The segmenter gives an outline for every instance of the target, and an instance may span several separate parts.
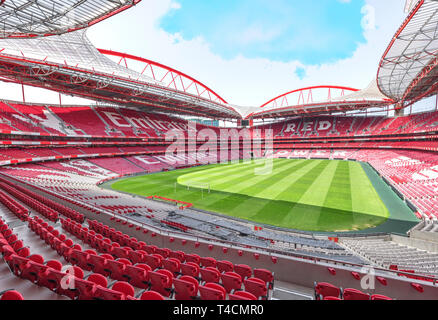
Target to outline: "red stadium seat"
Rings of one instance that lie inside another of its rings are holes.
[[[39,280],[40,284],[40,285],[44,286],[53,291],[56,292],[60,289],[63,283],[66,279],[67,274],[61,271],[58,271],[54,269],[48,269],[44,276]]]
[[[129,251],[129,258],[134,264],[139,263],[145,263],[146,261],[145,257],[147,254],[147,252],[140,250],[131,250],[133,251]]]
[[[196,264],[199,265],[201,260],[200,256],[196,254],[187,254],[185,255],[186,261],[187,262],[191,262]]]
[[[19,256],[20,255],[16,255],[14,251],[12,251],[13,253],[10,257],[10,266],[12,270],[12,271],[16,276],[21,277],[23,270],[27,269],[30,261],[28,258]],[[4,246],[4,248],[10,247],[8,246]]]
[[[77,299],[82,300],[92,300],[96,298],[95,293],[96,287],[99,286],[106,288],[107,286],[107,281],[105,277],[99,274],[92,274],[86,279],[88,280],[79,279],[75,279],[75,285],[77,292]]]
[[[242,277],[242,279],[250,278],[252,275],[252,271],[251,267],[248,266],[243,264],[239,264],[234,266],[234,271]]]
[[[122,293],[124,296],[123,295],[123,300],[129,299],[127,298],[129,297],[134,297],[135,295],[135,291],[133,287],[133,286],[128,283],[123,281],[118,281],[120,282],[117,282],[112,286],[112,290],[114,290]]]
[[[90,265],[89,258],[90,254],[87,253],[77,249],[73,249],[71,254],[70,255],[70,262],[74,265],[76,265],[87,271],[91,271],[91,267]]]
[[[90,281],[81,279],[75,279],[75,281],[76,299],[81,300],[92,300],[94,297],[94,292],[96,284]]]
[[[181,273],[184,275],[193,276],[191,277],[198,278],[199,276],[200,269],[199,265],[196,264],[192,262],[187,262],[189,263],[185,263],[181,264]]]
[[[180,273],[181,266],[181,262],[178,259],[174,258],[170,258],[168,259],[162,260],[162,264],[164,269],[171,271],[174,275],[174,276],[178,276]]]
[[[24,300],[24,299],[21,293],[17,291],[13,290],[8,290],[10,291],[7,291],[0,293],[0,300]]]
[[[202,257],[204,258],[200,258],[200,265],[205,268],[207,267],[211,267],[216,268],[217,262],[214,258],[208,257]]]
[[[221,275],[222,284],[228,293],[232,292],[234,290],[240,290],[242,286],[242,281],[241,276],[234,272],[225,272],[225,273]]]
[[[226,292],[224,288],[218,284],[214,283],[208,283],[203,286],[199,286],[199,290],[200,294],[202,300],[225,300],[226,296]]]
[[[191,300],[197,297],[197,296],[199,285],[198,281],[194,278],[189,276],[182,276],[182,277],[178,279],[174,279],[175,299],[176,300]]]
[[[263,269],[254,269],[254,277],[262,280],[269,284],[270,289],[273,289],[274,285],[274,275],[269,270]]]
[[[145,291],[141,296],[140,300],[150,300],[148,301],[157,300],[165,300],[165,299],[160,293],[153,291]]]
[[[94,292],[93,299],[98,300],[112,300],[110,301],[117,300],[125,300],[126,297],[124,293],[114,290],[107,288],[102,287],[100,286],[96,286]]]
[[[169,257],[172,258],[178,259],[181,263],[185,262],[185,253],[181,251],[171,251]]]
[[[268,290],[265,282],[264,281],[257,278],[249,278],[245,280],[244,281],[245,291],[251,293],[257,297],[257,299],[261,298],[265,300],[269,299],[268,298]]]
[[[170,255],[171,250],[167,248],[157,248],[155,253],[160,255],[165,259],[169,257]]]
[[[124,277],[126,265],[132,264],[128,261],[123,259],[119,259],[117,260],[107,260],[107,268],[109,272],[111,278],[117,280],[122,281],[126,280]]]
[[[166,297],[170,296],[172,292],[173,276],[172,272],[162,269],[161,270],[155,271],[151,271],[149,274],[151,286],[151,290],[155,291]]]
[[[150,267],[148,265],[144,264],[138,264],[133,266],[131,265],[126,265],[125,268],[125,273],[123,276],[130,284],[136,287],[145,289],[149,288],[150,283],[149,280],[149,272],[152,271]]]
[[[206,283],[219,283],[220,279],[220,272],[215,268],[211,267],[207,267],[205,268],[201,268],[200,271],[202,281],[203,281]]]
[[[229,295],[229,300],[257,300],[257,297],[252,294],[248,292],[242,291],[237,291],[236,293],[232,294]]]
[[[234,264],[228,261],[224,261],[219,261],[217,262],[217,266],[218,270],[222,273],[229,272],[233,272],[234,270]]]
[[[29,260],[27,264],[23,270],[22,269],[21,277],[30,281],[34,283],[37,283],[41,274],[42,274],[49,268],[45,265],[44,264],[44,260],[42,256],[38,255],[33,255],[29,257]]]
[[[328,296],[333,297],[339,297],[341,293],[341,290],[337,287],[329,283],[321,282],[319,283],[315,283],[314,289],[315,291],[315,297],[317,300],[321,300]]]
[[[161,256],[157,254],[150,254],[152,255],[147,255],[145,258],[145,263],[150,266],[152,270],[155,270],[161,267],[162,265],[162,260],[163,260],[162,256]]]
[[[54,290],[59,287],[59,283],[53,282],[55,281],[50,281],[52,275],[52,271],[58,272],[62,273],[62,265],[59,261],[53,260],[46,262],[46,268],[41,268],[40,271],[37,276],[36,282],[39,286],[43,286],[47,287],[52,290]]]
[[[389,297],[383,295],[377,294],[375,294],[371,296],[371,300],[394,300]]]
[[[71,267],[73,268],[68,268],[65,273],[65,277],[62,278],[60,283],[58,283],[56,291],[58,294],[66,296],[73,300],[77,299],[79,294],[78,290],[76,290],[76,281],[82,280],[84,277],[84,273],[82,269],[76,266]]]
[[[90,268],[90,270],[94,272],[95,273],[104,274],[102,275],[109,276],[110,274],[110,270],[107,264],[107,259],[102,255],[89,255],[88,264]],[[109,260],[112,260],[112,256],[111,259]]]
[[[128,248],[124,247],[113,247],[112,252],[111,254],[116,257],[118,258],[122,258],[129,259],[129,252]]]
[[[362,292],[360,290],[349,288],[346,289],[345,288],[342,295],[344,300],[370,300],[370,295]]]
[[[342,299],[338,297],[327,296],[322,299],[324,300],[333,300],[338,301],[342,300]]]
[[[99,274],[92,274],[86,279],[89,281],[95,283],[95,284],[103,287],[107,287],[108,283],[106,278],[103,276]]]

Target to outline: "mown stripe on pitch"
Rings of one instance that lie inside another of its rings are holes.
[[[235,198],[235,196],[246,196],[240,201],[235,201],[234,203],[226,202],[230,200],[230,195],[221,200],[219,204],[214,202],[214,200],[210,202],[213,206],[217,207],[222,205],[227,207],[231,206],[230,209],[239,206],[242,202],[246,201],[250,201],[257,196],[253,193],[248,194],[248,190],[252,187],[246,187],[238,193],[234,192],[227,192],[227,194],[231,194],[236,195],[231,197],[231,198]],[[285,167],[285,171],[278,172],[272,176],[266,178],[271,181],[278,181],[278,179],[284,176],[288,176],[291,173],[300,169],[311,164],[305,161],[299,160],[292,163],[288,163],[283,167]],[[244,179],[243,176],[240,180]],[[272,185],[269,182],[268,185]],[[264,198],[263,196],[259,198]]]
[[[316,160],[320,161],[317,165],[307,172],[280,194],[276,199],[284,199],[283,195],[288,196],[288,201],[295,202],[292,204],[292,208],[298,204],[297,202],[301,197],[310,187],[311,183],[308,181],[312,181],[318,177],[324,170],[328,165],[330,161],[326,161]],[[284,221],[285,217],[290,213],[291,207],[287,208],[284,210],[274,210],[270,209],[273,205],[275,208],[275,200],[274,200],[264,206],[255,214],[251,218],[259,219],[264,216],[269,215],[273,220],[279,222]]]
[[[331,161],[329,164],[317,179],[313,183],[303,196],[300,198],[299,203],[303,205],[298,205],[291,209],[289,215],[285,217],[284,224],[289,223],[290,219],[297,219],[296,213],[300,214],[298,219],[301,221],[301,224],[316,225],[319,219],[321,211],[322,210],[326,195],[329,190],[331,182],[335,176],[339,163],[339,161]]]
[[[229,185],[233,186],[240,183],[253,179],[248,177],[254,176],[256,179],[262,176],[256,176],[255,177],[253,173],[255,169],[261,166],[259,163],[254,163],[242,168],[224,169],[222,172],[216,173],[213,175],[209,175],[209,172],[205,172],[205,175],[202,180],[199,178],[198,182],[210,183],[211,189],[222,191],[227,191],[225,190]],[[290,166],[290,163],[280,161],[276,163],[276,169],[281,168],[286,166]],[[179,179],[177,181],[183,185],[185,180],[190,179],[190,176],[186,177],[184,176],[184,180]]]
[[[234,198],[240,194],[233,193],[236,195],[232,196],[226,197],[218,202],[211,203],[211,207],[212,206],[223,208],[225,207],[233,211],[237,211],[239,216],[244,213],[240,211],[239,205],[240,206],[243,204],[245,206],[247,205],[242,203],[249,201],[252,201],[252,199],[258,199],[257,194],[251,193],[246,195],[250,198],[239,201],[229,201]],[[269,189],[273,185],[271,184],[278,181],[278,179],[284,178],[288,178],[292,173],[299,172],[304,168],[309,166],[312,167],[313,163],[308,161],[300,161],[297,165],[287,168],[286,171],[275,174],[268,179],[273,183],[268,183],[265,190]],[[248,193],[252,187],[247,188],[241,191],[240,196],[243,193]],[[248,214],[254,214],[254,212],[245,212]],[[258,197],[267,200],[269,200],[263,197]]]
[[[261,191],[257,193],[253,193],[254,187],[248,188],[245,192],[252,194],[254,198],[262,198],[267,200],[273,206],[271,211],[277,211],[281,209],[275,208],[280,204],[276,203],[278,194],[283,192],[285,188],[297,181],[301,177],[314,168],[317,164],[317,162],[310,162],[305,160],[299,165],[291,168],[285,171],[285,173],[279,173],[274,176],[270,180],[269,184],[267,184],[262,188],[260,188],[260,184],[256,186]],[[247,204],[251,199],[250,198],[232,210],[239,213]],[[250,216],[258,213],[253,210],[250,211],[246,211],[245,215]],[[265,195],[268,190],[271,190],[271,201]],[[282,211],[287,210],[288,205],[284,205],[288,202],[284,202],[281,206],[283,207]],[[287,185],[284,181],[288,181]]]
[[[277,199],[282,199],[287,201],[298,202],[300,199],[309,189],[314,181],[318,178],[328,165],[329,165],[330,161],[326,160],[317,160],[321,161],[311,170],[302,176],[296,181],[291,185],[290,185],[280,193],[277,197]]]
[[[263,191],[268,191],[267,187],[271,188],[272,181],[278,181],[277,179],[282,176],[292,171],[292,172],[297,170],[293,168],[301,167],[299,166],[305,161],[301,160],[289,162],[288,161],[281,163],[275,162],[274,168],[271,174],[267,175],[256,175],[247,171],[243,172],[240,176],[233,179],[228,179],[228,181],[223,183],[219,185],[215,185],[215,189],[219,189],[220,191],[236,193],[250,195],[256,197],[260,195],[255,192],[263,187]],[[266,198],[267,193],[263,193],[263,198]]]
[[[305,193],[312,192],[312,186],[314,182],[318,180],[324,174],[328,167],[332,162],[328,160],[324,160],[316,167],[310,172],[287,190],[286,189],[280,199],[282,199],[290,193],[288,192],[293,192],[292,196],[289,196],[289,201],[293,201],[294,203],[288,210],[287,214],[284,215],[282,222],[288,224],[292,221],[294,221],[299,224],[308,224],[308,217],[312,220],[317,218],[311,218],[319,215],[319,208],[318,206],[303,204],[300,202]]]
[[[352,209],[351,187],[350,182],[350,171],[348,162],[342,160],[339,164],[334,177],[325,198],[324,204],[323,206],[327,209],[322,209],[318,223],[319,226],[323,226],[332,225],[334,221],[334,216],[332,215],[333,209],[345,212],[345,220],[343,216],[343,224],[354,226],[354,219]]]
[[[357,163],[350,163],[351,181],[351,186],[353,211],[359,211],[363,213],[366,213],[384,217],[389,217],[389,212],[373,185],[366,174],[361,164]]]
[[[221,179],[213,179],[216,177],[224,176],[225,171],[228,174],[225,176],[233,176],[233,173],[238,172],[243,172],[248,171],[257,167],[261,165],[253,161],[248,163],[244,163],[216,168],[199,172],[195,172],[182,175],[181,174],[179,180],[178,178],[178,183],[185,185],[192,181],[197,182],[206,182],[211,184],[215,183],[216,184],[220,184]]]

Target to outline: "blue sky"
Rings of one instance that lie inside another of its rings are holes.
[[[187,41],[201,36],[209,45],[212,51],[226,59],[232,59],[240,55],[249,58],[264,58],[275,61],[289,62],[297,60],[304,64],[321,64],[328,63],[351,57],[359,44],[365,42],[361,23],[363,16],[361,10],[365,3],[364,0],[241,0],[178,0],[178,5],[161,19],[160,26],[169,33],[178,33]],[[305,75],[299,74],[300,79]]]

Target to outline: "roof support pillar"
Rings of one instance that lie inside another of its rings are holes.
[[[397,103],[394,109],[394,116],[396,117],[400,117],[405,115],[405,108],[403,104],[404,103]],[[411,105],[411,109],[410,113],[412,113],[412,107]]]

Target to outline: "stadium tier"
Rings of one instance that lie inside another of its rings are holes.
[[[34,133],[76,136],[113,137],[136,137],[155,138],[162,137],[164,133],[173,129],[186,131],[187,127],[187,122],[163,115],[155,115],[129,109],[119,108],[87,107],[78,107],[28,106],[3,102],[0,106],[2,112],[0,129],[5,130],[10,130],[21,133]],[[256,127],[254,129],[272,129],[276,138],[344,137],[359,136],[401,135],[433,132],[438,128],[438,113],[434,112],[395,118],[375,117],[325,117],[299,118],[266,126]],[[197,124],[197,129],[204,129],[204,125]]]
[[[68,108],[2,103],[4,110],[8,109],[8,116],[2,119],[17,130],[13,135],[3,134],[3,147],[0,151],[0,156],[4,165],[27,162],[44,162],[44,166],[53,167],[59,170],[69,168],[77,173],[82,172],[77,170],[100,171],[103,178],[108,178],[111,174],[129,175],[147,171],[159,171],[186,164],[187,159],[171,159],[164,154],[169,143],[164,141],[162,134],[170,129],[186,130],[187,124],[182,120],[171,119],[167,116],[149,114],[139,111],[120,108],[74,107]],[[416,203],[427,217],[435,216],[434,208],[435,204],[434,191],[436,162],[434,153],[424,153],[408,150],[437,150],[438,146],[433,133],[438,130],[438,113],[422,114],[395,118],[373,117],[320,117],[308,119],[303,118],[267,126],[253,128],[252,130],[274,129],[274,149],[291,152],[290,157],[364,160],[371,163],[382,175],[398,186],[406,197]],[[397,159],[405,158],[412,160],[402,167]],[[99,140],[101,138],[119,136],[119,141]],[[48,162],[46,161],[81,158],[77,161]],[[76,136],[87,136],[86,141],[74,140]],[[136,137],[134,141],[123,141],[130,137]],[[39,133],[38,140],[31,134]],[[361,139],[361,135],[367,135],[367,140]],[[374,153],[366,150],[379,150]],[[366,155],[373,153],[373,158]]]

